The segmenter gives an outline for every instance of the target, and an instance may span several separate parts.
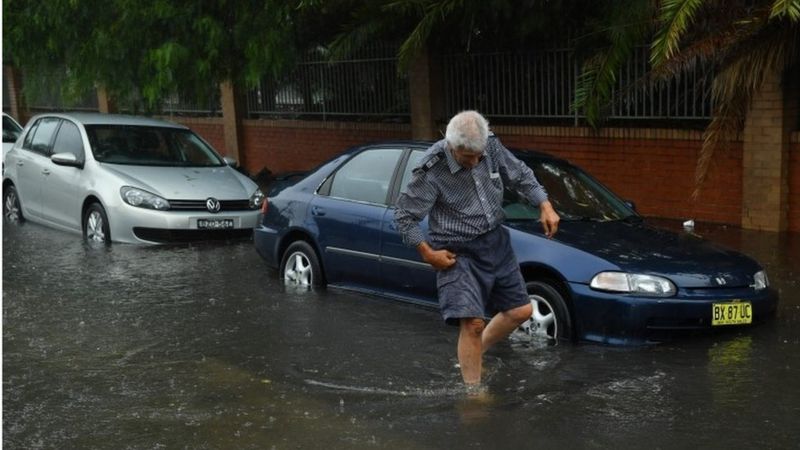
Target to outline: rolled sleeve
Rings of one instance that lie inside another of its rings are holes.
[[[400,195],[394,215],[395,222],[405,244],[414,247],[426,240],[419,223],[429,212],[436,201],[437,189],[428,179],[424,170],[416,170],[413,174],[406,191]]]

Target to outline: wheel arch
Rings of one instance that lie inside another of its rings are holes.
[[[576,315],[574,301],[569,288],[567,282],[559,272],[552,268],[544,265],[529,264],[520,267],[523,277],[526,282],[535,281],[545,282],[553,287],[562,297],[566,303],[572,326],[572,340],[575,340],[578,333],[579,324],[576,320]]]
[[[284,235],[284,236],[281,240],[277,250],[277,261],[282,261],[284,254],[290,245],[294,242],[301,240],[309,244],[315,252],[319,261],[322,274],[325,278],[325,270],[322,252],[320,250],[316,242],[308,231],[300,229],[292,229]]]

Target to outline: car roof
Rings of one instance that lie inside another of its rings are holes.
[[[421,149],[426,149],[433,145],[436,141],[418,140],[390,140],[388,141],[380,141],[357,146],[350,149],[345,153],[359,152],[364,149],[384,146],[401,147],[411,147]],[[507,147],[516,157],[523,159],[527,159],[546,160],[570,164],[569,161],[539,150],[527,149],[522,149],[514,147]]]
[[[50,113],[40,114],[34,117],[34,119],[45,117],[51,117],[66,118],[78,123],[85,125],[117,125],[140,126],[148,126],[187,129],[185,126],[178,124],[158,119],[140,116],[116,114],[77,112],[71,112],[67,113]]]

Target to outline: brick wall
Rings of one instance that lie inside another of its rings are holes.
[[[265,167],[274,173],[298,170],[306,170],[323,162],[347,148],[357,145],[376,141],[406,139],[410,139],[410,126],[406,124],[381,124],[334,122],[307,122],[283,120],[272,121],[260,120],[245,120],[243,128],[243,165],[252,173],[256,173]]]
[[[604,129],[598,132],[583,128],[561,127],[529,127],[495,126],[494,130],[507,146],[541,150],[569,160],[582,167],[625,199],[635,202],[640,213],[646,216],[723,223],[739,226],[741,222],[742,200],[742,142],[733,143],[729,149],[716,154],[706,183],[694,201],[691,197],[694,187],[693,175],[703,136],[698,131],[649,129]],[[410,125],[398,124],[362,124],[356,123],[246,120],[243,127],[243,165],[254,174],[266,166],[274,173],[311,168],[349,147],[369,142],[394,139],[410,139]],[[789,231],[800,232],[800,131],[792,135],[789,168]],[[221,119],[183,119],[179,121],[195,130],[224,154],[224,137]]]
[[[702,133],[696,131],[649,129],[604,129],[598,132],[583,128],[533,127],[498,127],[493,128],[507,146],[541,150],[566,159],[582,167],[620,196],[635,203],[640,215],[733,224],[738,225],[741,219],[741,143],[735,143],[727,150],[716,154],[707,180],[696,199],[692,199],[695,166],[702,142]]]
[[[789,159],[789,174],[788,178],[789,184],[788,213],[788,231],[800,232],[800,130],[792,133],[790,142]]]

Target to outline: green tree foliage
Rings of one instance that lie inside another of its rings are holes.
[[[325,3],[328,7],[346,12],[337,36],[332,43],[332,55],[339,58],[377,38],[397,43],[401,70],[406,68],[411,60],[424,48],[430,48],[440,51],[453,51],[520,50],[556,44],[564,45],[572,36],[580,33],[584,18],[597,12],[599,2],[585,2],[570,0],[497,0],[488,2],[480,0],[345,0],[319,1],[310,0],[309,4]]]
[[[294,26],[298,13],[298,2],[274,0],[221,0],[205,1],[183,0],[7,0],[3,2],[4,32],[4,54],[18,67],[30,73],[50,73],[55,70],[64,70],[69,90],[79,94],[103,85],[114,97],[124,98],[131,92],[139,92],[151,106],[164,96],[176,92],[203,95],[224,79],[240,84],[254,84],[264,75],[276,74],[291,62],[296,44]]]

